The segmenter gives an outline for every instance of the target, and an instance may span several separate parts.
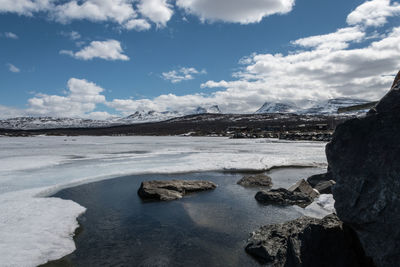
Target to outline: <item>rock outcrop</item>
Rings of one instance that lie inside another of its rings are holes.
[[[333,180],[332,174],[331,171],[327,171],[329,172],[325,173],[313,175],[308,178],[307,177],[307,182],[313,187],[315,187],[318,183],[326,181]]]
[[[255,196],[255,199],[259,202],[265,205],[297,205],[304,208],[313,202],[313,197],[300,192],[293,192],[283,188],[278,189],[272,189],[268,191],[263,190],[258,192]]]
[[[209,190],[215,189],[218,186],[212,182],[208,181],[190,180],[172,180],[168,181],[146,181],[142,183],[138,191],[139,196],[144,199],[152,199],[166,201],[178,199],[182,198],[185,194],[193,192]]]
[[[354,232],[343,224],[333,213],[322,219],[317,219],[308,217],[304,217],[282,224],[263,226],[258,230],[252,233],[247,242],[246,251],[248,253],[264,264],[277,267],[286,266],[328,266],[337,267],[350,266],[355,267],[359,266],[366,267],[373,266],[370,260],[366,258],[358,239]]]
[[[336,184],[333,188],[333,193],[335,201],[335,208],[340,219],[354,229],[358,235],[367,255],[371,256],[377,266],[398,266],[400,262],[400,131],[400,71],[391,89],[365,117],[349,120],[337,127],[332,140],[326,147],[326,152],[329,166]]]
[[[255,175],[247,175],[242,177],[237,183],[238,184],[247,187],[264,187],[271,188],[272,186],[272,178],[265,174],[257,174]]]
[[[296,183],[290,187],[289,186],[288,191],[300,193],[302,193],[309,196],[314,199],[316,197],[320,194],[314,190],[310,185],[310,184],[303,179],[302,179]]]

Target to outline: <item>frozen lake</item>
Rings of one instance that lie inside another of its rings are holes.
[[[71,236],[77,226],[76,218],[86,209],[73,201],[56,198],[42,198],[64,188],[99,180],[135,174],[177,173],[226,170],[264,170],[278,166],[305,166],[326,167],[326,160],[324,151],[325,143],[313,142],[294,142],[269,139],[235,139],[204,137],[41,137],[13,138],[0,137],[0,252],[1,266],[34,266],[63,256],[72,252],[76,248]]]

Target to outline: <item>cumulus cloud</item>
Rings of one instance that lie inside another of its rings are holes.
[[[400,13],[400,6],[398,2],[391,3],[391,0],[374,0],[370,1],[367,1],[359,6],[352,12],[348,15],[347,20],[347,24],[352,25],[361,24],[365,26],[372,26],[376,27],[381,26],[387,23],[387,18],[389,17],[398,16]]]
[[[27,115],[25,110],[23,110],[11,107],[0,105],[0,119],[5,119],[9,118],[22,117]]]
[[[162,77],[166,80],[168,80],[172,82],[173,83],[178,83],[186,80],[190,80],[194,79],[194,76],[197,75],[201,74],[205,74],[206,72],[204,69],[200,71],[192,67],[182,67],[180,69],[162,73]]]
[[[323,35],[320,35],[303,38],[293,41],[292,44],[298,45],[307,48],[327,49],[330,50],[344,49],[348,47],[351,42],[359,42],[363,41],[366,35],[358,26],[354,27],[350,27],[338,29],[336,32]]]
[[[73,117],[83,117],[95,111],[96,105],[97,104],[105,102],[105,97],[101,93],[105,90],[94,83],[84,79],[70,78],[67,84],[67,94],[64,96],[56,95],[38,94],[34,97],[28,100],[29,107],[27,111],[31,114],[44,116],[59,116],[64,117],[68,116]]]
[[[238,23],[244,24],[260,22],[264,17],[275,14],[282,14],[290,12],[294,5],[295,0],[250,0],[246,1],[240,0],[177,0],[176,3],[177,6],[184,9],[188,13],[198,16],[203,21],[220,21]]]
[[[168,1],[166,0],[141,0],[138,6],[138,9],[141,14],[159,26],[160,26],[164,27],[168,21],[169,21],[173,14],[172,6],[166,2]]]
[[[0,2],[0,13],[7,13],[5,12],[20,14],[18,15],[32,16],[34,12],[35,13],[37,12],[46,11],[52,8],[53,4],[52,6],[51,0],[3,0],[1,1]]]
[[[106,60],[121,60],[125,61],[129,60],[129,57],[122,53],[124,52],[119,41],[115,40],[108,40],[106,41],[93,41],[87,46],[83,48],[79,51],[75,52],[68,50],[60,50],[60,54],[68,55],[78,59],[87,60],[91,60],[95,58],[100,58]]]
[[[132,19],[128,21],[124,24],[124,26],[126,29],[131,30],[133,29],[137,31],[143,31],[148,30],[151,28],[151,24],[144,19]]]
[[[64,24],[69,23],[75,20],[86,20],[94,22],[113,22],[128,30],[136,30],[141,31],[151,29],[151,21],[159,27],[164,27],[173,15],[173,6],[165,0],[86,0],[80,1],[76,0],[68,1],[38,0],[0,0],[0,13],[14,13],[27,16],[33,16],[37,13],[41,12],[45,14],[53,20]]]
[[[20,69],[14,65],[10,63],[7,64],[7,65],[10,72],[17,73],[21,72],[20,71]]]

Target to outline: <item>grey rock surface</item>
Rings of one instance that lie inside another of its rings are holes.
[[[209,190],[215,189],[218,186],[212,182],[208,181],[196,180],[170,180],[168,181],[146,181],[142,183],[138,191],[139,196],[144,199],[153,199],[165,201],[173,200],[182,198],[187,193]]]
[[[315,185],[314,189],[318,191],[321,194],[332,194],[332,188],[336,183],[335,181],[331,180],[327,181],[322,181]]]
[[[242,177],[237,183],[238,184],[247,187],[264,187],[271,188],[273,183],[272,184],[272,179],[268,175],[261,173],[263,174],[247,175]]]
[[[370,259],[366,258],[358,239],[355,233],[349,228],[343,225],[336,215],[332,214],[322,219],[318,219],[307,217],[303,217],[286,223],[264,226],[253,232],[248,240],[245,248],[246,252],[253,256],[261,263],[269,266],[280,267],[285,266],[289,267],[296,266],[319,267],[323,266],[328,267],[368,267],[373,265]]]
[[[318,192],[316,192],[310,184],[303,179],[302,179],[296,183],[288,188],[288,191],[302,193],[311,197],[312,198],[314,198],[318,196],[319,195]]]
[[[332,174],[331,171],[327,171],[329,172],[325,173],[313,175],[308,178],[307,177],[307,182],[313,187],[314,187],[319,183],[325,181],[333,180]]]
[[[400,127],[400,71],[391,89],[373,109],[368,113],[366,117],[349,120],[337,127],[332,140],[326,147],[326,153],[329,165],[336,184],[333,188],[333,193],[335,201],[335,208],[340,219],[354,229],[358,235],[367,255],[371,256],[377,266],[399,266],[400,260]]]
[[[258,192],[255,196],[256,200],[261,203],[267,205],[297,205],[304,208],[305,207],[312,203],[313,199],[312,197],[303,193],[299,192],[292,192],[288,190],[283,188],[277,189],[272,189],[268,191],[263,190]]]

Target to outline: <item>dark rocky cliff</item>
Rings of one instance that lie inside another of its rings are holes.
[[[358,118],[347,121],[337,127],[332,140],[326,147],[326,152],[329,165],[336,184],[333,188],[333,192],[337,214],[342,221],[354,229],[359,237],[367,255],[372,257],[377,266],[399,266],[400,260],[400,127],[400,71],[391,89],[364,118]]]

